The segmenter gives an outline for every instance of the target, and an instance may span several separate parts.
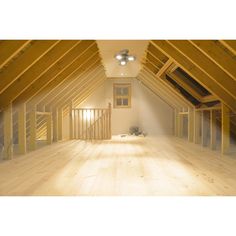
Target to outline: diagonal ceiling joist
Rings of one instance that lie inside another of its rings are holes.
[[[187,40],[169,40],[168,42],[175,48],[178,50],[186,57],[197,67],[202,70],[210,77],[212,78],[212,80],[220,86],[228,93],[236,99],[236,81],[233,79],[220,68],[205,55]]]
[[[32,41],[30,46],[29,46],[25,52],[18,57],[5,68],[3,70],[0,74],[0,82],[1,80],[0,87],[0,93],[2,93],[9,86],[19,77],[29,68],[35,63],[59,42],[58,40],[49,40],[45,41],[39,40],[41,41]]]
[[[19,77],[6,89],[0,94],[0,108],[4,108],[25,90],[36,80],[59,60],[70,50],[79,42],[76,40],[67,40],[65,41],[61,41],[57,44],[42,57],[33,65]]]
[[[37,100],[38,108],[41,109],[41,107],[46,105],[52,101],[53,100],[54,100],[62,94],[65,90],[77,77],[82,76],[87,73],[88,70],[89,72],[91,65],[92,67],[95,63],[99,63],[100,60],[98,52],[95,52],[87,61],[73,70],[72,72],[65,77],[63,77],[63,81],[60,81],[60,83],[58,83],[49,91],[45,94],[44,93],[42,99],[39,99]]]
[[[158,83],[157,83],[148,77],[144,74],[140,73],[138,77],[138,78],[145,86],[146,87],[154,93],[165,102],[174,109],[175,108],[181,108],[182,106],[175,100],[170,98],[171,95],[167,93],[166,92],[166,91],[159,87]]]
[[[147,52],[146,56],[146,60],[153,64],[154,65],[159,69],[161,69],[161,68],[163,65],[163,63],[159,63],[161,62],[155,58],[151,53]]]
[[[0,68],[4,67],[7,63],[13,59],[17,54],[31,42],[30,40],[3,40],[1,41],[0,42]]]
[[[169,89],[169,92],[174,93],[176,95],[186,103],[184,104],[189,104],[187,105],[191,107],[193,106],[180,92],[175,89],[168,83],[163,79],[160,78],[162,75],[168,68],[172,63],[172,60],[169,59],[163,67],[162,67],[163,69],[159,71],[156,75],[151,71],[148,72],[152,73],[155,79],[155,80],[159,80],[161,83],[165,85],[165,87]]]
[[[164,53],[166,53],[166,55],[174,60],[176,64],[184,70],[199,83],[209,91],[216,96],[233,110],[236,111],[236,101],[234,97],[232,96],[227,92],[207,74],[202,70],[200,69],[190,60],[168,42],[163,40],[155,40],[150,42],[152,43],[152,44]]]
[[[236,40],[220,40],[220,44],[221,43],[230,51],[235,55],[236,55]]]
[[[187,100],[177,91],[164,81],[160,79],[157,79],[155,75],[151,72],[144,68],[143,73],[145,73],[155,81],[155,83],[157,83],[161,84],[164,89],[180,103],[183,107],[184,107],[192,106],[190,107],[194,106]]]
[[[77,93],[76,96],[73,97],[72,100],[68,100],[68,101],[63,104],[58,108],[59,110],[63,109],[64,111],[64,115],[66,115],[69,111],[69,105],[71,102],[72,101],[73,105],[73,107],[77,107],[84,101],[99,87],[104,83],[106,79],[106,75],[103,73],[99,74],[101,75],[93,76],[93,78],[89,78],[96,82],[92,83],[91,82],[89,87],[83,87],[80,92],[81,93]]]
[[[228,53],[221,47],[219,45],[218,41],[210,40],[191,40],[190,42],[196,47],[210,59],[225,72],[235,80],[236,80],[236,55],[233,57]]]
[[[100,62],[101,61],[98,61],[85,71],[84,72],[82,76],[75,75],[70,78],[70,79],[72,82],[65,85],[65,86],[62,90],[61,88],[61,92],[56,95],[58,96],[53,97],[53,98],[50,102],[45,104],[46,106],[46,108],[53,106],[53,105],[56,106],[67,99],[73,96],[73,93],[79,92],[79,86],[81,86],[84,82],[84,84],[88,81],[89,77],[93,76],[93,73],[96,73],[96,71],[98,68],[102,69],[103,67]]]
[[[101,75],[104,73],[104,69],[102,65],[100,64],[101,65],[97,65],[97,67],[90,71],[85,75],[81,77],[78,78],[76,85],[70,88],[70,93],[68,94],[67,92],[67,96],[64,96],[64,99],[61,99],[56,102],[53,105],[52,103],[49,105],[56,107],[61,107],[65,104],[67,103],[79,94],[81,93],[81,88],[89,88],[93,82],[97,82],[93,79],[97,77],[95,76]]]
[[[89,89],[86,89],[85,87],[84,91],[83,96],[74,98],[73,100],[74,106],[78,107],[81,103],[82,103],[90,96],[101,86],[103,85],[107,78],[106,77],[105,73],[104,73],[102,74],[96,78],[95,77],[96,81],[96,82],[92,84],[91,85]]]
[[[97,58],[96,57],[98,49],[96,45],[94,45],[88,49],[81,55],[68,67],[64,70],[51,81],[45,85],[45,86],[28,101],[27,107],[30,107],[40,102],[48,96],[50,97],[50,94],[67,79],[71,74],[75,73],[75,71],[80,70],[82,74],[83,69],[81,68],[85,68],[90,65],[92,59],[93,62],[94,58],[93,57]]]
[[[14,105],[16,105],[20,103],[26,102],[39,92],[61,73],[66,69],[77,59],[92,45],[94,45],[95,41],[91,41],[85,40],[86,41],[81,41],[74,47],[70,50],[56,63],[45,73],[42,75],[21,94],[14,100]]]

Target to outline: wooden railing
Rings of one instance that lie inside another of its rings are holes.
[[[73,126],[72,130],[74,139],[93,140],[100,140],[111,139],[111,105],[109,102],[108,108],[74,108],[73,107],[71,116],[72,118]]]

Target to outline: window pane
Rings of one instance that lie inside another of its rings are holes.
[[[116,88],[116,95],[122,95],[122,88],[118,88],[120,87]]]
[[[123,105],[122,104],[122,99],[117,99],[116,101],[116,105],[119,106]]]
[[[129,88],[126,87],[122,88],[122,95],[128,95],[128,89]]]
[[[129,91],[127,87],[117,87],[115,91],[117,91],[115,93],[117,94],[115,95],[121,96],[128,95]]]
[[[125,98],[123,100],[123,106],[128,106],[128,100],[129,99]]]

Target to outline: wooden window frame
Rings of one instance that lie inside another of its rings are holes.
[[[131,83],[114,83],[113,86],[113,108],[131,108]],[[116,95],[116,88],[118,87],[127,87],[128,89],[128,95],[122,96],[120,96]],[[116,100],[119,98],[127,98],[128,100],[128,105],[117,105]]]

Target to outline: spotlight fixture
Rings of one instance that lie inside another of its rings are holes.
[[[115,58],[119,61],[119,65],[124,66],[130,61],[135,61],[136,57],[135,59],[135,56],[131,55],[128,55],[129,51],[128,49],[125,49],[121,51],[115,55]]]

